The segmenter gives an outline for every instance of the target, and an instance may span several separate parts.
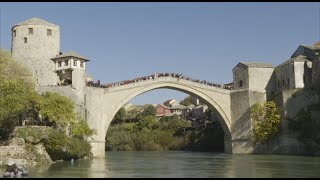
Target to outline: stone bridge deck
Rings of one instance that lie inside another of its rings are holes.
[[[210,85],[204,83],[196,82],[184,79],[168,76],[164,77],[158,77],[154,79],[149,79],[136,82],[128,83],[129,84],[118,85],[111,87],[105,88],[106,92],[115,92],[124,90],[131,89],[148,85],[155,84],[162,82],[165,83],[165,82],[183,85],[195,88],[199,88],[217,92],[225,94],[230,94],[231,90],[223,88],[218,86]]]

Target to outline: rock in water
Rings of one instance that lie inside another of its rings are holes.
[[[11,173],[6,171],[6,172],[3,173],[3,177],[10,177],[11,175]]]

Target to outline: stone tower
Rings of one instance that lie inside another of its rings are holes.
[[[32,73],[37,85],[40,86],[56,85],[58,81],[58,75],[54,72],[55,68],[54,62],[50,59],[60,54],[60,31],[59,26],[38,18],[31,18],[12,27],[12,45],[11,49],[13,58],[19,62],[22,63],[31,69]]]

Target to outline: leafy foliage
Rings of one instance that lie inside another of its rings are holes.
[[[281,118],[275,103],[272,101],[266,101],[268,102],[258,103],[254,104],[251,108],[251,116],[253,120],[253,133],[254,141],[256,142],[260,142],[265,141],[269,139],[279,132],[280,128],[280,122]]]
[[[17,128],[15,132],[14,131],[14,136],[17,137],[22,138],[28,143],[35,144],[41,141],[43,141],[48,138],[49,134],[52,133],[53,129],[49,127],[41,127],[43,128],[38,127],[26,126],[22,126],[18,128]]]
[[[66,135],[57,131],[52,131],[49,135],[48,139],[46,140],[44,144],[46,149],[52,160],[61,160],[59,159],[66,160],[77,159],[82,158],[87,155],[91,157],[91,148],[90,144],[86,141],[81,139],[67,137]]]
[[[191,96],[187,96],[185,99],[181,100],[179,104],[186,106],[190,106],[189,105],[194,103],[192,103],[192,99]]]
[[[159,121],[155,120],[154,116],[148,115],[146,116],[140,116],[138,122],[134,123],[125,123],[118,126],[111,126],[108,131],[106,137],[106,150],[121,151],[151,151],[174,150],[180,150],[186,147],[189,143],[189,139],[184,136],[176,136],[177,126],[191,126],[191,124],[183,121],[179,119],[177,115],[170,117],[166,117]]]
[[[53,122],[54,121],[57,125],[61,127],[65,127],[72,121],[76,118],[76,114],[74,111],[74,105],[72,101],[68,98],[64,96],[60,95],[56,93],[46,92],[43,96],[39,103],[41,111],[41,114],[51,122]]]
[[[30,72],[23,66],[12,59],[10,54],[6,51],[0,50],[0,112],[0,135],[2,139],[8,138],[8,135],[18,123],[19,118],[19,114],[25,109],[27,109],[28,105],[32,98],[35,93],[34,84],[32,80],[32,76]]]
[[[141,112],[141,116],[151,116],[155,117],[156,113],[156,110],[154,106],[152,105],[147,105],[144,109],[142,113]]]
[[[70,123],[71,136],[80,139],[85,139],[83,138],[88,137],[96,133],[93,129],[90,129],[87,123],[79,117],[75,119]]]
[[[119,124],[123,123],[126,119],[127,118],[127,114],[125,108],[121,107],[117,113],[116,114],[113,120],[112,121],[113,124]]]

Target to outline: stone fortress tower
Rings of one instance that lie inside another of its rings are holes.
[[[19,62],[25,64],[28,68],[32,70],[32,73],[37,85],[39,86],[56,85],[58,81],[58,75],[54,72],[55,66],[51,58],[52,58],[60,54],[60,31],[59,26],[38,18],[32,18],[30,19],[15,25],[12,28],[12,46],[11,50],[13,58]]]
[[[72,51],[65,53],[60,52],[60,30],[59,26],[38,18],[31,18],[12,27],[12,46],[11,51],[14,59],[28,67],[32,72],[34,81],[36,82],[37,87],[37,91],[41,93],[46,92],[55,92],[71,98],[75,103],[76,109],[84,119],[85,93],[86,69],[86,62],[90,60]]]

